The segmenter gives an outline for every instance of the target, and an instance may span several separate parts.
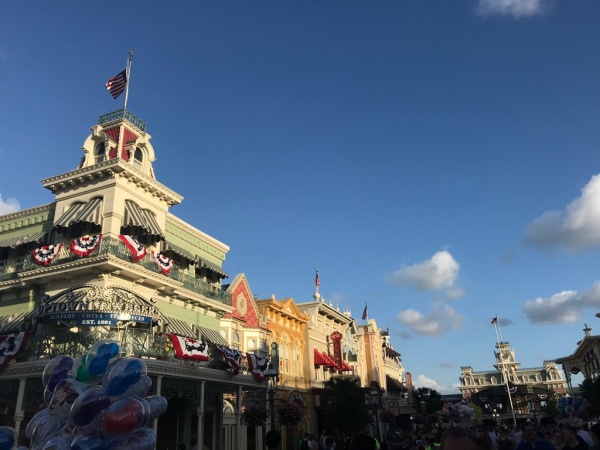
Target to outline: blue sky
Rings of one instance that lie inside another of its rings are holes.
[[[244,272],[258,297],[292,297],[298,302],[312,300],[315,267],[320,271],[322,296],[359,319],[365,302],[380,327],[389,328],[393,343],[417,384],[455,393],[461,365],[483,370],[492,369],[495,334],[489,320],[499,314],[504,338],[512,344],[523,367],[540,367],[543,360],[569,355],[582,335],[583,322],[599,331],[600,292],[598,266],[600,239],[600,29],[599,0],[456,0],[156,2],[140,1],[94,3],[56,0],[52,2],[0,2],[0,213],[52,201],[38,180],[74,169],[82,156],[80,148],[99,115],[123,106],[105,91],[104,83],[124,68],[128,49],[135,49],[128,108],[146,122],[158,158],[154,165],[157,179],[186,197],[172,212],[232,247],[224,267],[231,274]]]

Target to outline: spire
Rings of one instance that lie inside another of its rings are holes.
[[[584,322],[584,327],[583,331],[584,331],[586,337],[588,336],[592,336],[591,332],[592,330],[588,325],[588,324]]]
[[[322,300],[321,299],[321,296],[319,292],[320,282],[319,273],[317,269],[315,269],[315,282],[314,280],[315,288],[315,292],[313,295],[314,299],[318,301]]]

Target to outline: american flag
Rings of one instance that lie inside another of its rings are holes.
[[[368,308],[366,302],[365,305],[362,316],[362,320],[366,320],[368,317]]]
[[[318,271],[316,271],[315,280],[315,286],[319,287],[320,285],[320,280]]]
[[[126,70],[124,70],[114,77],[108,80],[106,87],[113,97],[115,99],[124,91],[127,85],[127,77]]]

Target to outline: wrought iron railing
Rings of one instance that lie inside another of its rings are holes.
[[[146,124],[129,111],[125,109],[120,109],[100,116],[98,120],[98,124],[101,125],[108,123],[113,122],[120,119],[125,119],[135,126],[140,130],[144,132],[146,131]]]
[[[150,253],[135,264],[157,273],[158,276],[164,276],[181,283],[184,288],[227,305],[231,306],[231,295],[222,290],[220,286],[213,285],[184,272],[176,261],[168,275],[163,275]],[[18,278],[19,273],[37,270],[43,267],[36,264],[30,253],[17,260],[6,261],[0,267],[0,282]],[[91,258],[111,255],[125,261],[131,262],[132,256],[128,249],[117,239],[110,237],[103,237],[97,249],[90,255],[84,258]],[[80,261],[81,257],[72,252],[69,245],[64,245],[50,265],[52,267],[74,261]]]

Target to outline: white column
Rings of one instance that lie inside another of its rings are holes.
[[[23,404],[25,392],[26,382],[26,378],[21,378],[19,381],[19,386],[16,405],[14,418],[15,422],[15,431],[19,437],[21,423],[24,417]]]
[[[200,404],[197,410],[198,419],[197,428],[197,440],[196,438],[198,449],[201,450],[204,448],[204,425],[203,416],[204,412],[205,390],[205,385],[206,381],[200,381]]]
[[[158,374],[157,378],[156,387],[156,395],[161,395],[162,385],[162,380],[163,376]],[[157,436],[158,418],[153,420],[153,430],[155,435]]]
[[[236,401],[236,433],[237,449],[242,450],[242,431],[241,420],[242,410],[241,412],[242,404],[242,387],[238,386]]]

